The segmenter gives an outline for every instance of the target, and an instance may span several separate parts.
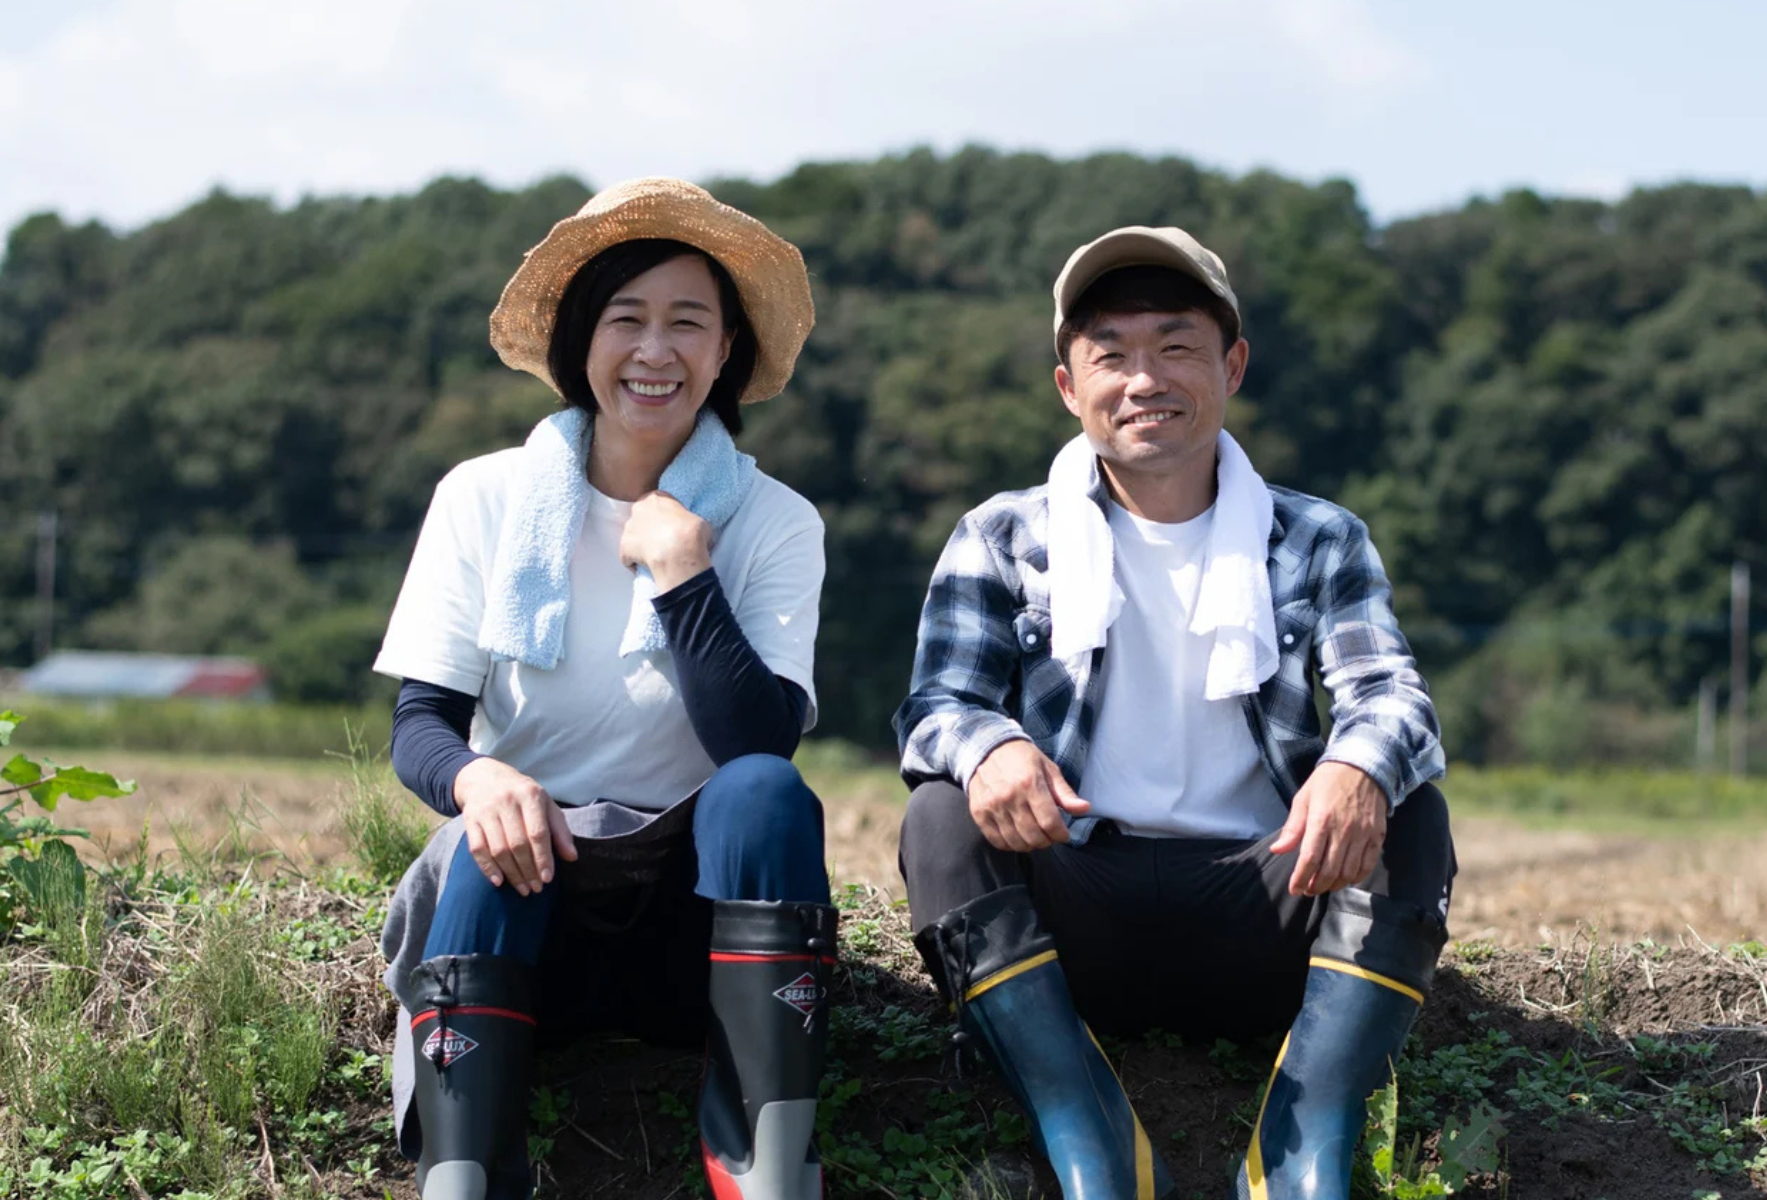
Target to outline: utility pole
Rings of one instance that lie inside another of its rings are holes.
[[[38,620],[35,649],[38,662],[47,656],[52,648],[55,584],[57,557],[58,513],[52,509],[39,511],[37,525],[38,540],[36,566],[38,590]]]
[[[1703,773],[1714,770],[1716,758],[1716,729],[1718,705],[1718,683],[1715,676],[1708,675],[1702,678],[1699,685],[1696,731],[1696,769]]]
[[[1747,706],[1750,569],[1747,563],[1738,561],[1733,564],[1731,581],[1730,774],[1737,776],[1745,774],[1747,767]]]

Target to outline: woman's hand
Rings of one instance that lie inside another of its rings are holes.
[[[665,592],[709,568],[712,530],[708,523],[694,514],[668,493],[658,490],[646,494],[636,501],[622,534],[619,550],[622,562],[629,567],[643,566],[649,569],[659,592]]]
[[[564,861],[576,861],[577,850],[560,808],[536,781],[496,759],[485,757],[473,760],[460,770],[454,782],[454,798],[464,820],[469,851],[493,887],[509,881],[520,895],[527,896],[554,879],[554,855]]]

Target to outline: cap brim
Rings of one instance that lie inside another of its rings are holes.
[[[1057,326],[1088,287],[1107,272],[1123,267],[1142,265],[1166,266],[1190,275],[1215,291],[1215,285],[1199,263],[1169,241],[1154,234],[1125,230],[1101,238],[1068,265],[1057,293]]]

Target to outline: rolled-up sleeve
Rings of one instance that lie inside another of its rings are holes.
[[[1380,785],[1394,807],[1420,786],[1446,773],[1439,723],[1426,686],[1392,610],[1392,589],[1364,524],[1355,519],[1327,551],[1318,602],[1320,613],[1316,644],[1322,681],[1331,697],[1332,730],[1322,759],[1359,767]]]
[[[998,745],[1028,736],[1006,710],[1017,662],[1018,645],[1013,626],[1014,596],[997,554],[970,515],[958,525],[936,565],[922,612],[909,695],[892,719],[899,743],[902,775],[911,787],[932,778],[947,777],[965,788],[977,767]]]

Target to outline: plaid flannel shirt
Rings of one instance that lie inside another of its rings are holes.
[[[1246,720],[1276,789],[1287,805],[1320,760],[1357,766],[1377,781],[1392,806],[1445,770],[1437,717],[1391,607],[1391,587],[1363,522],[1337,505],[1284,488],[1271,487],[1274,506],[1268,564],[1279,653],[1279,669],[1256,693],[1241,698]],[[1052,659],[1047,554],[1047,485],[995,496],[962,518],[935,568],[922,614],[910,693],[894,716],[904,778],[911,787],[932,778],[950,778],[963,787],[989,752],[1008,740],[1029,739],[1056,763],[1071,786],[1078,788],[1096,724],[1101,666],[1110,645],[1064,660]],[[1314,698],[1315,671],[1332,698],[1330,741],[1324,737]],[[1097,818],[1070,819],[1073,841],[1084,842]],[[1104,481],[1094,465],[1092,499],[1105,505]]]

